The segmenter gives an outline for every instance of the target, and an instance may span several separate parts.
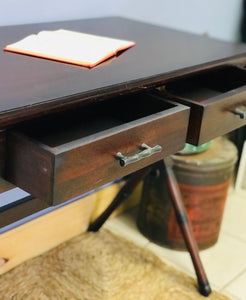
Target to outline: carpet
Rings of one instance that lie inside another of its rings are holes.
[[[157,257],[147,250],[138,247],[126,240],[113,234],[107,230],[103,229],[96,233],[88,232],[80,235],[37,257],[26,262],[12,270],[0,276],[0,299],[17,299],[43,299],[48,300],[52,299],[71,300],[75,299],[96,300],[166,300],[197,300],[201,299],[226,300],[230,299],[221,294],[214,291],[208,298],[203,297],[197,292],[196,281],[188,276],[165,264]]]

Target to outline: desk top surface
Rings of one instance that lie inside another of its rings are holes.
[[[177,76],[181,76],[197,68],[204,68],[215,65],[234,57],[246,55],[246,46],[214,40],[204,36],[199,36],[157,26],[118,17],[103,18],[47,23],[0,27],[0,86],[0,126],[6,126],[19,120],[36,116],[46,112],[51,112],[86,101],[94,101],[119,94],[132,92],[158,85]],[[3,48],[8,44],[15,42],[33,33],[37,33],[42,30],[53,30],[61,28],[122,39],[133,40],[137,45],[118,56],[92,69],[8,52],[4,52]]]

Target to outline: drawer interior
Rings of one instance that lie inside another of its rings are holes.
[[[106,100],[101,102],[91,103],[82,107],[74,109],[55,115],[47,116],[25,123],[18,127],[18,130],[36,140],[51,147],[56,147],[74,140],[86,137],[93,134],[127,123],[170,109],[176,106],[176,105],[161,98],[147,93],[143,93],[133,95],[123,96]]]
[[[179,97],[192,100],[197,102],[201,102],[208,99],[224,93],[225,93],[243,86],[246,84],[246,70],[235,66],[225,66],[223,67],[210,69],[210,70],[195,73],[179,80],[170,83],[165,86],[167,92]]]

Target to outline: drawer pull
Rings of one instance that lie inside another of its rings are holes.
[[[241,119],[245,119],[246,117],[246,110],[242,110],[241,108],[236,108],[233,112],[234,114],[239,115]]]
[[[149,146],[143,143],[141,146],[141,147],[143,150],[137,154],[130,156],[125,156],[120,152],[119,151],[116,155],[116,158],[119,159],[120,165],[122,167],[124,167],[130,164],[138,161],[146,157],[148,157],[154,154],[154,153],[161,152],[162,148],[160,145],[157,145],[152,148]]]

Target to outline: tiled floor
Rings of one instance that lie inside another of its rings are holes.
[[[240,195],[233,191],[230,191],[226,204],[221,231],[218,242],[213,246],[205,250],[200,251],[200,255],[206,271],[210,283],[213,288],[225,294],[234,300],[246,300],[246,211],[246,196]],[[192,263],[188,253],[183,251],[177,251],[168,249],[157,245],[151,242],[140,233],[136,225],[136,220],[137,210],[133,209],[115,218],[109,220],[104,226],[115,233],[125,237],[140,246],[149,249],[159,256],[164,262],[172,265],[191,276],[195,277]]]

